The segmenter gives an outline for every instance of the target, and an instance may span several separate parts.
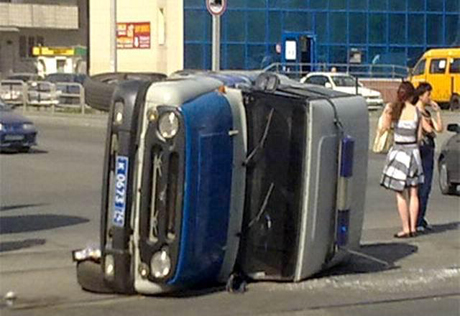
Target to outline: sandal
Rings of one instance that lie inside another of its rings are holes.
[[[408,232],[410,233],[399,232],[399,233],[394,234],[394,236],[392,237],[401,239],[406,238],[410,238],[412,237],[412,233]]]

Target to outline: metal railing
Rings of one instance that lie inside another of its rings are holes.
[[[77,83],[60,82],[54,83],[43,81],[28,83],[18,80],[4,80],[0,82],[0,97],[5,103],[17,106],[23,106],[23,112],[27,111],[27,107],[31,106],[51,108],[53,115],[57,108],[80,108],[81,113],[85,115],[85,110],[87,106],[85,103],[85,95],[84,88],[81,84]]]
[[[294,63],[286,62],[284,63],[274,63],[266,67],[263,71],[270,71],[286,75],[293,79],[299,79],[311,72],[335,72],[346,73],[361,78],[389,78],[398,79],[407,78],[409,75],[409,68],[403,66],[395,65],[371,64],[354,64],[332,63]]]

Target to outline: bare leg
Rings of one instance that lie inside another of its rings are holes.
[[[403,193],[397,192],[396,195],[398,211],[401,219],[403,232],[407,234],[411,232],[410,225],[410,220],[409,213],[408,204],[405,197]]]
[[[418,215],[419,211],[419,206],[418,191],[417,187],[413,187],[409,189],[410,198],[409,202],[410,220],[410,231],[412,232],[416,232],[416,228]]]

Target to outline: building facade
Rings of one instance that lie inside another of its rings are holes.
[[[33,46],[87,46],[87,0],[0,0],[0,78],[14,72],[37,72],[36,58],[33,54]]]
[[[388,64],[412,67],[420,56],[429,48],[460,46],[460,0],[228,0],[228,7],[221,19],[221,69],[258,69],[276,61],[287,60],[285,41],[290,38],[299,42],[295,62],[334,63]],[[129,23],[150,23],[149,48],[139,49],[119,46],[117,62],[118,70],[171,72],[182,69],[211,69],[211,31],[212,19],[206,8],[205,0],[117,0],[117,22],[124,27]],[[109,71],[110,39],[109,8],[110,0],[90,0],[90,39],[91,73]]]

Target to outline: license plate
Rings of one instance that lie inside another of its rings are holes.
[[[121,156],[117,156],[116,161],[116,169],[115,184],[114,191],[115,189],[114,200],[113,225],[120,227],[123,227],[125,222],[125,217],[127,188],[128,166],[129,161],[127,157]]]
[[[7,141],[20,141],[24,139],[24,135],[5,135],[4,139]]]

